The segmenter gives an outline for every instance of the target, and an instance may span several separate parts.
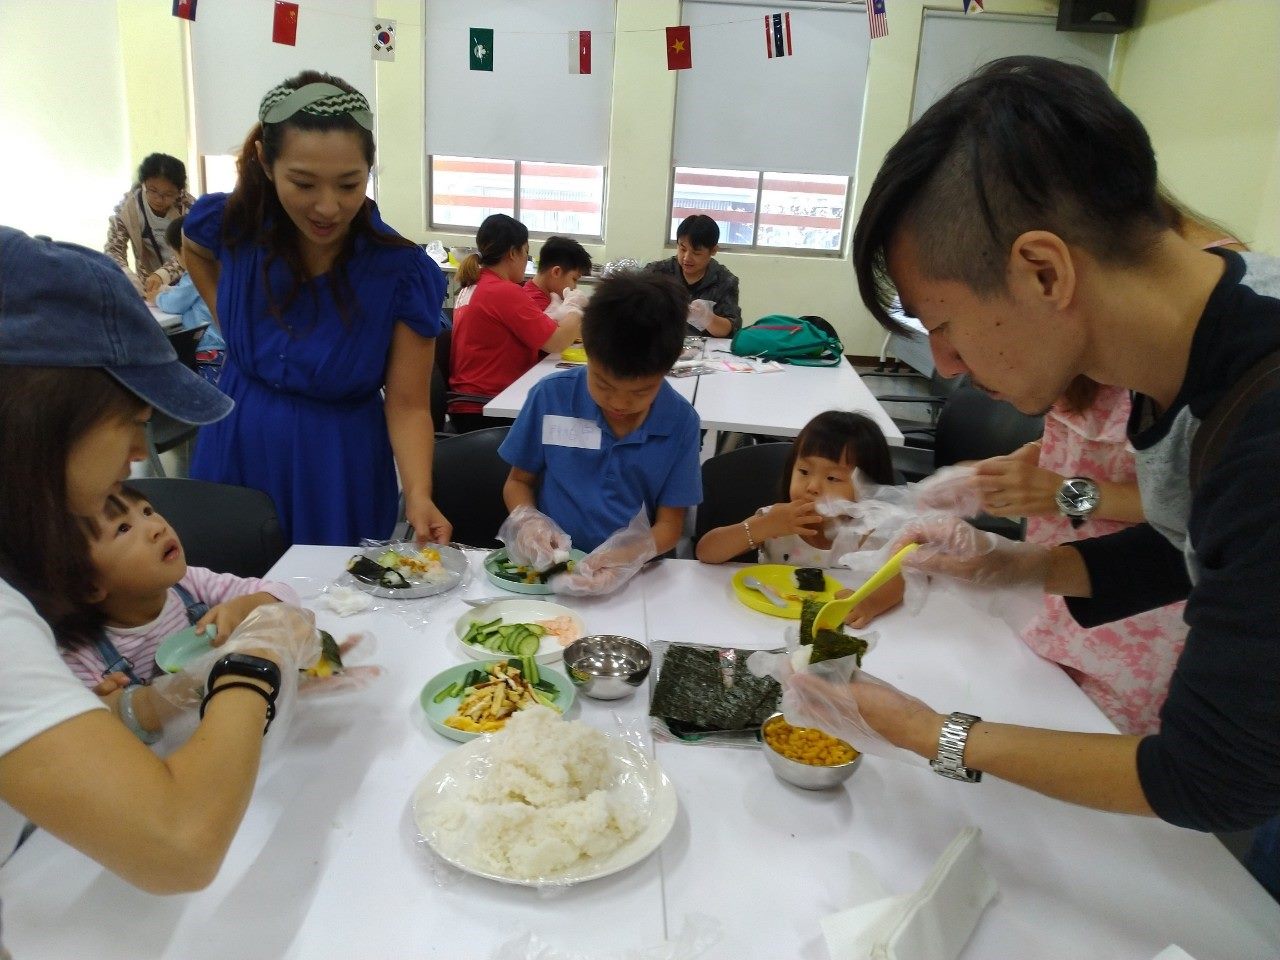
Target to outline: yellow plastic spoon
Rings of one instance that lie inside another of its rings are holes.
[[[843,624],[846,617],[854,608],[897,574],[904,558],[918,547],[918,543],[910,543],[900,549],[874,574],[849,597],[828,601],[819,611],[813,623],[813,630],[826,629],[839,630]]]

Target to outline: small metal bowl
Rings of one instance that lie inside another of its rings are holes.
[[[629,695],[644,682],[651,668],[651,653],[645,645],[633,639],[612,635],[584,636],[569,645],[563,652],[565,669],[572,683],[586,696],[604,700],[620,699]]]
[[[806,764],[790,759],[777,752],[763,735],[770,725],[783,719],[783,713],[775,713],[766,719],[761,728],[762,750],[769,765],[779,778],[798,787],[809,790],[827,789],[838,786],[852,775],[862,761],[862,754],[855,751],[854,759],[844,764],[829,766]]]

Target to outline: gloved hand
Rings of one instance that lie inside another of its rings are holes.
[[[894,550],[913,542],[922,545],[903,560],[903,567],[983,586],[1033,585],[1042,589],[1048,576],[1051,547],[1015,541],[977,529],[958,517],[934,514],[906,523],[890,549]]]
[[[540,571],[544,571],[557,564],[568,560],[572,540],[555,522],[532,506],[522,504],[514,509],[500,527],[497,538],[506,545],[509,559],[514,563]]]
[[[687,315],[687,322],[698,330],[705,332],[714,317],[714,309],[715,302],[703,299],[696,299],[691,302]]]
[[[366,632],[350,634],[343,640],[338,642],[338,650],[344,664],[341,672],[322,676],[312,676],[305,671],[299,678],[299,697],[325,699],[363,690],[379,679],[384,671],[379,665],[366,663],[356,664],[351,663],[353,654],[366,660],[376,650],[376,642],[373,634]]]
[[[588,300],[587,295],[582,291],[566,289],[563,295],[555,293],[550,294],[550,303],[544,312],[559,324],[566,318],[574,314],[581,315]]]
[[[572,572],[556,575],[548,583],[554,593],[582,596],[598,596],[614,592],[636,574],[645,563],[656,555],[657,550],[645,508],[641,508],[628,526],[612,534],[607,540],[576,564]]]
[[[975,467],[968,465],[958,465],[943,468],[916,484],[910,484],[910,501],[918,514],[937,513],[960,517],[974,517],[983,511],[983,498]]]

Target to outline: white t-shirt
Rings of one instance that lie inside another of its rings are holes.
[[[0,579],[0,647],[4,652],[4,666],[0,674],[0,757],[41,733],[66,720],[94,709],[106,709],[101,700],[78,681],[59,654],[50,628],[40,617],[27,599]],[[7,858],[17,842],[26,820],[17,811],[0,800],[0,862]]]

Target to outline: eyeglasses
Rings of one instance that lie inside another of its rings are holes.
[[[171,203],[177,200],[180,195],[178,192],[164,192],[156,190],[150,187],[144,187],[144,193],[149,198],[161,202]]]

